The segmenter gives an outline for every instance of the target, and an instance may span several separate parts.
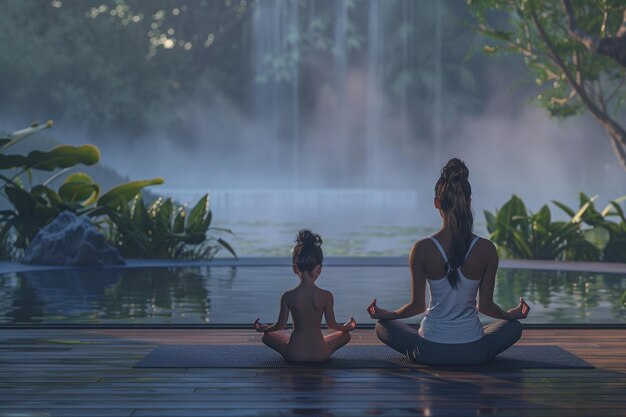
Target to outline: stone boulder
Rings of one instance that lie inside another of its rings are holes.
[[[96,228],[87,217],[76,215],[65,210],[57,216],[54,220],[39,231],[26,250],[21,261],[26,264],[47,265],[88,266],[122,265],[126,263],[117,249],[108,245],[104,237]]]

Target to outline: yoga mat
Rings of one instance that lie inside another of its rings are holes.
[[[329,361],[314,363],[288,363],[277,353],[262,345],[243,346],[239,345],[161,345],[151,352],[133,367],[138,368],[345,368],[418,368],[427,366],[413,363],[405,356],[386,346],[346,346],[335,352]],[[447,365],[434,367],[457,369],[461,368],[484,369],[560,368],[594,368],[593,366],[560,347],[559,346],[514,346],[502,353],[490,363],[482,365]]]

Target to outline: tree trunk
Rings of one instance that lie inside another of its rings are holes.
[[[622,24],[615,37],[598,37],[589,34],[580,29],[577,25],[574,12],[569,0],[562,0],[562,5],[567,17],[568,25],[568,32],[571,37],[583,44],[586,48],[592,52],[609,57],[622,66],[626,67],[626,9],[625,7]]]
[[[583,87],[570,72],[555,47],[550,38],[541,24],[534,8],[531,12],[532,19],[541,37],[550,51],[554,62],[558,66],[565,76],[569,84],[578,95],[584,105],[605,130],[609,136],[613,151],[622,168],[626,173],[626,130],[611,118],[605,110],[600,108],[588,95]],[[568,0],[563,0],[563,5],[569,5]]]
[[[609,134],[610,138],[610,143],[614,153],[616,156],[620,165],[625,172],[626,170],[626,152],[625,148],[622,144],[618,142],[619,141]]]
[[[626,171],[626,147],[624,146],[624,142],[626,138],[623,133],[621,133],[608,123],[598,120],[606,132],[609,136],[609,140],[611,143],[611,149],[613,149],[613,152],[623,170]],[[618,126],[622,132],[625,130]]]

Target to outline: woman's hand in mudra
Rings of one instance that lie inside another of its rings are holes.
[[[530,310],[530,306],[526,303],[522,297],[520,297],[520,304],[516,307],[507,311],[511,316],[511,319],[522,319],[526,318]]]
[[[375,298],[369,306],[368,306],[367,310],[369,314],[372,319],[385,319],[389,318],[390,311],[380,308],[376,305],[376,300]]]

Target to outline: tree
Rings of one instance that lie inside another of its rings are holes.
[[[242,62],[246,58],[240,47],[241,25],[250,14],[241,2],[197,1],[184,6],[177,0],[119,0],[55,1],[42,2],[1,2],[0,7],[0,25],[5,29],[0,34],[0,113],[6,118],[26,115],[27,120],[51,118],[63,122],[64,126],[84,128],[92,135],[111,135],[110,131],[136,134],[182,124],[177,109],[185,105],[198,90],[206,93],[221,92],[228,96],[244,96],[245,89],[240,80],[248,69]]]
[[[478,22],[480,32],[497,42],[493,45],[486,45],[483,50],[488,53],[503,52],[520,54],[536,76],[536,82],[542,89],[536,100],[553,116],[563,118],[588,112],[606,131],[614,153],[622,168],[626,171],[626,131],[619,116],[626,100],[626,8],[623,0],[599,0],[571,3],[565,0],[469,0],[470,8]]]

